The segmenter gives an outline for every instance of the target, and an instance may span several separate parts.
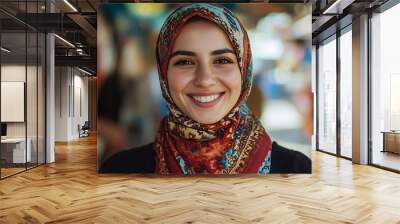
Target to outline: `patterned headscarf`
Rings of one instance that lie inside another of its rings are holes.
[[[169,115],[162,120],[155,142],[156,160],[156,172],[162,174],[174,173],[183,174],[209,173],[222,174],[253,173],[269,173],[271,140],[258,120],[251,115],[245,102],[250,92],[252,81],[252,66],[251,51],[247,32],[232,12],[226,8],[218,5],[202,3],[195,3],[176,9],[166,20],[159,34],[156,51],[160,82],[163,95],[167,102],[170,111]],[[168,66],[175,41],[184,26],[194,16],[200,17],[217,25],[227,36],[232,46],[236,56],[241,74],[242,84],[241,93],[236,104],[224,118],[213,124],[201,124],[190,118],[179,109],[174,102],[169,92],[167,78]]]

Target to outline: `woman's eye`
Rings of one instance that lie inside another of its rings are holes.
[[[191,65],[195,64],[191,61],[186,59],[182,60],[179,60],[174,63],[174,65]]]
[[[224,58],[220,58],[222,59],[218,59],[214,62],[217,64],[229,64],[233,63],[232,60]]]

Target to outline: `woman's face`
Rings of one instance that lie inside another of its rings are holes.
[[[210,22],[201,20],[195,22],[189,23],[183,27],[182,31],[175,41],[168,67],[168,83],[171,96],[174,102],[179,108],[184,113],[192,119],[200,123],[207,124],[212,124],[222,119],[231,110],[238,100],[241,92],[241,75],[236,56],[230,42],[224,32],[216,25]]]

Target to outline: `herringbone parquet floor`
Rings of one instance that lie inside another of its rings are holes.
[[[153,223],[362,223],[382,224],[393,223],[400,223],[400,175],[368,166],[352,165],[351,162],[318,152],[313,152],[313,175],[292,175],[288,176],[272,175],[267,177],[255,176],[225,177],[194,177],[190,178],[141,176],[109,174],[96,174],[96,139],[91,137],[67,144],[57,144],[56,163],[40,167],[4,180],[0,181],[0,223]]]

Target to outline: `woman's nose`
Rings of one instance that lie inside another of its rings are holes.
[[[202,64],[201,64],[197,67],[194,81],[194,85],[198,87],[209,87],[215,85],[216,83],[215,77],[210,66]]]

